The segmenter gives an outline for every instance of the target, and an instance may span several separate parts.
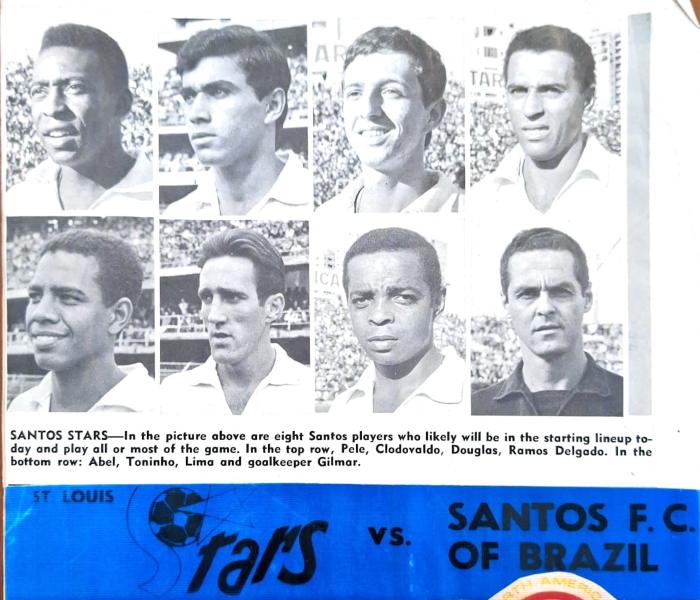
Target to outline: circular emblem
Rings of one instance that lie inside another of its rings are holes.
[[[614,597],[597,584],[591,581],[572,573],[562,572],[552,572],[534,574],[518,579],[489,599],[492,600],[615,600]]]

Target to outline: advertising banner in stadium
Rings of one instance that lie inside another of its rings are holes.
[[[565,6],[548,0],[411,7],[390,2],[329,7],[318,2],[235,7],[214,0],[105,7],[81,0],[7,0],[2,6],[2,359],[3,593],[8,600],[249,598],[539,600],[700,600],[700,406],[691,382],[699,351],[700,213],[696,181],[700,80],[692,58],[700,55],[700,24],[676,2],[582,0]]]

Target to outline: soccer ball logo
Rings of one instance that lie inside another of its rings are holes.
[[[185,546],[193,543],[198,540],[204,519],[204,515],[200,512],[201,508],[202,497],[195,491],[185,488],[170,488],[157,496],[151,505],[149,512],[149,524],[153,532],[160,541],[169,546]]]

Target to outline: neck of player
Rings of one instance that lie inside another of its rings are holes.
[[[269,334],[268,338],[260,343],[255,351],[236,364],[217,363],[217,373],[223,389],[225,398],[233,414],[241,414],[245,408],[250,398],[261,381],[272,371],[276,358],[276,352],[269,340]]]
[[[580,133],[573,144],[562,154],[552,159],[539,161],[526,157],[524,163],[523,173],[527,195],[533,206],[543,213],[547,212],[551,207],[555,199],[576,169],[586,144],[586,136]]]
[[[523,379],[528,388],[532,392],[573,389],[580,381],[587,367],[587,359],[581,346],[566,353],[558,355],[542,357],[534,354],[526,348],[522,348],[523,360]]]
[[[86,362],[68,370],[52,372],[51,412],[86,412],[93,406],[110,390],[126,376],[117,366],[114,360],[114,356],[111,351],[109,354],[95,356]]]
[[[416,390],[422,385],[425,381],[441,364],[444,358],[435,346],[431,343],[425,350],[408,361],[397,365],[382,365],[375,363],[375,380],[373,397],[374,407],[374,412],[392,412]]]
[[[221,215],[240,215],[248,213],[254,206],[260,202],[271,189],[284,168],[284,164],[275,153],[274,139],[268,140],[259,147],[254,155],[237,161],[233,165],[214,166],[215,182]]]
[[[59,172],[58,195],[65,210],[82,210],[87,209],[101,196],[109,189],[115,186],[124,178],[134,165],[135,159],[124,151],[119,142],[92,159],[89,165],[75,167],[61,166]]]
[[[362,172],[363,187],[359,201],[358,212],[400,212],[435,185],[437,181],[434,174],[425,168],[422,154],[403,164],[400,172],[382,172],[363,165]]]

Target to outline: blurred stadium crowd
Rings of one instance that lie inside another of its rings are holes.
[[[159,170],[162,172],[184,172],[201,171],[205,169],[194,155],[184,151],[166,152],[159,156]]]
[[[315,299],[315,378],[316,402],[320,410],[327,409],[328,405],[338,394],[356,383],[369,361],[359,345],[353,333],[346,305],[340,297],[328,296]],[[442,313],[435,322],[434,333],[435,344],[439,348],[453,347],[462,358],[466,355],[466,321],[456,315]]]
[[[511,127],[506,106],[500,103],[490,102],[472,102],[471,107],[470,181],[472,185],[496,169],[505,153],[517,142]],[[621,150],[620,110],[617,108],[609,111],[593,109],[585,112],[583,118],[583,130],[596,137],[601,144],[610,151],[619,155]]]
[[[287,57],[292,79],[287,98],[288,108],[286,123],[307,119],[308,105],[307,83],[308,79],[307,59],[305,54],[301,54],[291,57]],[[159,124],[164,125],[186,125],[185,110],[185,103],[180,94],[181,86],[181,79],[173,66],[165,74],[159,92]]]
[[[471,367],[472,389],[477,390],[509,377],[520,359],[520,348],[518,340],[507,319],[483,316],[471,318]],[[584,324],[584,349],[604,368],[621,375],[623,350],[622,328],[621,324]]]
[[[308,221],[240,221],[236,222],[220,221],[197,221],[163,220],[160,223],[160,238],[161,268],[192,266],[196,265],[202,243],[215,232],[240,227],[251,229],[266,237],[278,250],[284,256],[308,254],[309,238]]]
[[[346,187],[347,183],[360,174],[360,166],[357,157],[350,147],[345,136],[342,114],[342,100],[338,89],[334,89],[320,74],[314,80],[314,140],[313,153],[314,175],[314,198],[317,205],[330,199]],[[428,167],[446,174],[463,189],[465,185],[465,136],[464,119],[465,93],[464,86],[457,81],[449,79],[447,83],[445,98],[447,105],[447,111],[440,126],[435,130],[425,156]]]
[[[35,135],[30,106],[28,99],[29,86],[32,80],[33,60],[29,56],[24,61],[7,63],[6,68],[6,131],[7,189],[24,180],[28,172],[34,168],[46,158],[46,152]],[[150,158],[152,153],[152,118],[151,105],[152,83],[150,67],[145,65],[135,65],[130,70],[130,89],[134,98],[131,112],[122,122],[122,138],[124,147],[132,154],[140,150],[144,151]]]

